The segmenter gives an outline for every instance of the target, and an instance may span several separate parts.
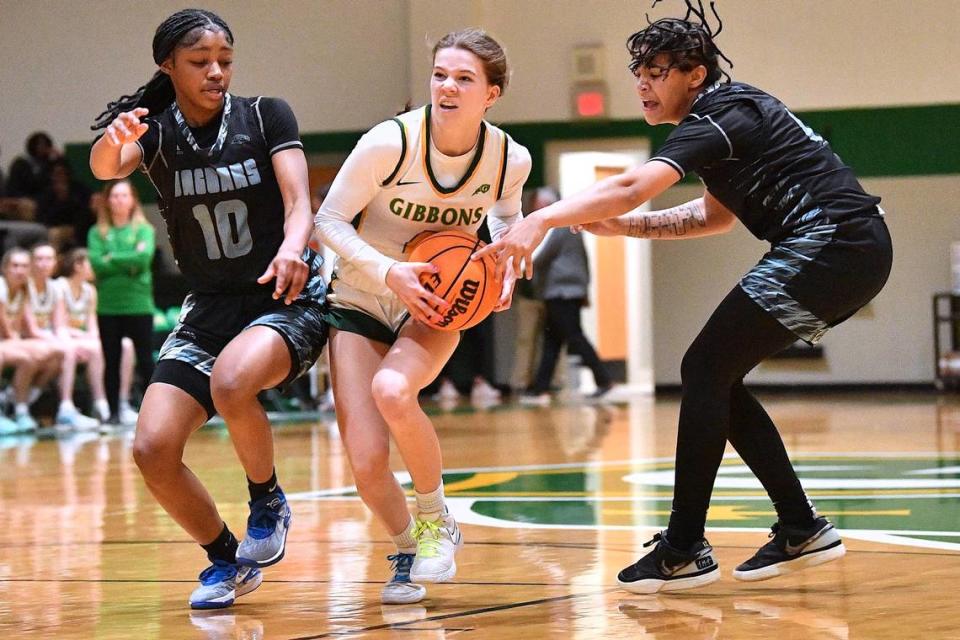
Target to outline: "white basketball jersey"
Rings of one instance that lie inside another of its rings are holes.
[[[83,330],[87,329],[86,325],[93,299],[93,294],[94,288],[90,283],[84,282],[81,285],[81,290],[78,297],[74,299],[72,289],[69,282],[66,278],[62,277],[57,280],[57,284],[60,286],[65,303],[68,318],[67,318],[69,326],[74,329]]]
[[[4,277],[0,277],[0,302],[3,306],[9,320],[12,330],[19,334],[22,329],[22,317],[24,305],[26,297],[23,289],[19,292],[11,299],[8,285]]]
[[[447,188],[439,184],[430,163],[430,105],[401,115],[394,119],[398,126],[397,135],[403,135],[403,149],[395,170],[386,180],[374,198],[357,217],[354,223],[361,238],[382,254],[396,260],[405,260],[411,248],[422,235],[443,230],[456,230],[475,235],[487,212],[500,198],[503,192],[509,146],[516,144],[504,131],[484,121],[471,163],[459,183]],[[340,260],[335,268],[335,279],[357,289],[379,295],[392,294],[384,284],[372,282],[355,266]],[[332,285],[335,291],[336,281]]]
[[[40,293],[37,288],[32,277],[28,282],[28,291],[31,310],[35,318],[37,327],[42,330],[49,331],[53,330],[53,313],[60,294],[59,288],[53,279],[47,279],[44,292]]]

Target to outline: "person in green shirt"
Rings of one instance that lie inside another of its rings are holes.
[[[136,188],[127,180],[111,181],[105,187],[96,225],[88,233],[89,260],[96,276],[98,291],[97,316],[105,362],[105,383],[112,423],[128,422],[133,411],[128,398],[120,398],[120,369],[123,337],[129,337],[135,345],[137,372],[145,385],[152,378],[154,366],[152,350],[153,315],[154,305],[151,267],[155,251],[155,230],[144,216]]]

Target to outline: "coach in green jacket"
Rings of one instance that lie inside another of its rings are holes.
[[[152,341],[154,304],[152,286],[152,263],[156,248],[154,229],[144,216],[136,190],[130,182],[122,180],[107,184],[99,210],[97,225],[91,228],[88,235],[89,258],[97,279],[98,293],[98,320],[105,361],[105,385],[113,423],[128,423],[136,421],[136,415],[129,403],[129,398],[120,398],[120,365],[122,338],[129,337],[134,343],[137,362],[137,371],[144,386],[149,383],[153,370]]]

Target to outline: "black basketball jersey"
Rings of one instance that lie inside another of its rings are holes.
[[[690,111],[650,160],[666,162],[682,175],[692,170],[700,176],[708,191],[733,212],[756,237],[775,242],[799,228],[814,224],[828,224],[866,215],[876,215],[880,199],[865,192],[852,171],[832,150],[827,142],[804,124],[777,99],[758,89],[742,83],[716,84],[698,95]]]
[[[220,119],[201,129],[190,130],[175,103],[157,116],[146,119],[149,129],[138,142],[143,153],[142,168],[158,191],[160,207],[177,262],[192,290],[202,293],[254,293],[273,289],[256,283],[277,252],[284,238],[284,205],[271,160],[273,154],[289,148],[302,148],[295,118],[288,105],[280,99],[260,97],[248,98],[226,95]]]

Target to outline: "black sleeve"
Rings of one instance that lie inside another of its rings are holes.
[[[277,98],[261,97],[257,102],[258,115],[261,121],[262,130],[271,156],[280,151],[291,148],[303,148],[299,135],[299,130],[296,118],[291,108],[284,100]]]
[[[161,139],[161,126],[154,118],[149,118],[144,121],[148,126],[148,130],[138,139],[136,143],[140,148],[142,152],[142,167],[145,169],[151,167],[159,151]]]
[[[722,160],[742,158],[755,148],[762,132],[762,119],[758,110],[748,102],[723,103],[701,113],[692,113],[682,120],[650,160],[666,162],[682,175]]]

